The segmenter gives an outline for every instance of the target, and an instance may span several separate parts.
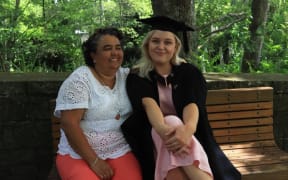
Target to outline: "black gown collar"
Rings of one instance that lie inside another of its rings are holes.
[[[173,83],[174,76],[176,69],[176,65],[172,65],[172,69],[171,72],[166,78],[161,75],[157,73],[155,69],[151,71],[150,71],[149,75],[152,80],[155,81],[156,81],[162,85],[167,86],[168,86],[168,85]]]

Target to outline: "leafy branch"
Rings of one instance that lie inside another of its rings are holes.
[[[213,31],[210,32],[204,35],[203,38],[206,38],[213,35],[214,34],[218,33],[230,28],[235,24],[244,20],[247,18],[247,13],[242,12],[240,13],[230,13],[217,19],[210,22],[201,26],[200,27],[199,29],[201,30],[206,28],[210,28],[211,26],[212,25],[217,23],[222,22],[229,18],[229,19],[233,18],[234,19],[233,21],[229,21],[229,23],[222,26]]]

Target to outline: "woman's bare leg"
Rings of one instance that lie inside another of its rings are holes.
[[[210,175],[194,165],[189,165],[191,166],[183,166],[182,168],[185,173],[189,178],[191,180],[211,180],[213,179]]]
[[[182,168],[175,168],[169,171],[168,172],[166,177],[165,180],[189,180],[189,179],[185,173]]]

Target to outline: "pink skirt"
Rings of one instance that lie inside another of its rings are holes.
[[[194,136],[192,136],[191,141],[191,146],[190,153],[187,155],[183,157],[184,156],[177,156],[167,150],[164,143],[161,138],[153,128],[151,132],[152,133],[152,137],[156,148],[156,163],[155,176],[155,180],[164,180],[166,177],[169,170],[179,167],[185,166],[194,165],[210,175],[213,176],[209,165],[208,158],[202,146]],[[184,124],[182,122],[177,116],[170,115],[165,117],[165,123],[173,127],[176,127]]]

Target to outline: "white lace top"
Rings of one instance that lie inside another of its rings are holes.
[[[130,151],[130,147],[125,140],[120,128],[121,124],[128,118],[132,111],[132,108],[128,98],[125,86],[127,76],[129,72],[129,68],[120,68],[116,75],[116,82],[114,88],[111,90],[108,86],[104,86],[95,78],[90,70],[87,66],[81,66],[74,71],[63,83],[60,87],[56,101],[56,106],[54,114],[58,117],[61,117],[61,110],[65,110],[81,108],[87,109],[83,118],[80,122],[80,126],[87,138],[89,143],[99,157],[103,159],[119,157]],[[58,153],[62,155],[69,154],[72,158],[81,159],[81,158],[70,146],[63,130],[61,128],[61,135],[60,142],[58,146]],[[117,114],[120,114],[120,119],[115,118]]]

